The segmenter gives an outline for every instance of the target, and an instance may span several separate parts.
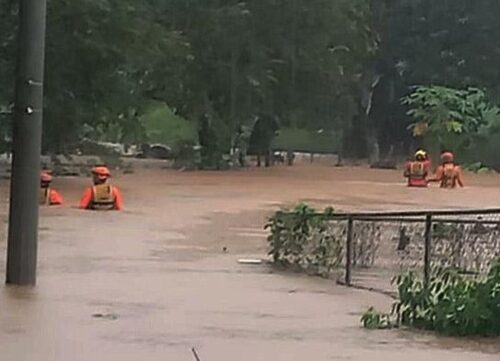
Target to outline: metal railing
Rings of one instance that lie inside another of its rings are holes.
[[[345,238],[345,266],[342,284],[389,292],[393,291],[390,280],[397,274],[410,270],[420,273],[428,284],[433,266],[440,266],[454,268],[460,272],[474,276],[484,275],[494,260],[500,256],[500,209],[468,209],[466,210],[439,210],[400,212],[337,213],[321,216],[327,218],[332,234]]]

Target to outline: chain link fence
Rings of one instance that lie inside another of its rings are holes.
[[[432,267],[439,266],[455,269],[464,274],[472,276],[480,276],[485,274],[494,260],[500,256],[500,209],[482,210],[402,212],[334,214],[329,216],[329,224],[332,234],[345,240],[344,260],[345,266],[341,281],[347,285],[376,290],[392,294],[395,290],[391,282],[394,276],[407,271],[413,271],[419,273],[428,281]]]

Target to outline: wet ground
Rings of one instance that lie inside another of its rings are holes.
[[[249,170],[220,173],[185,173],[163,170],[146,170],[114,179],[125,193],[127,210],[121,213],[93,213],[72,209],[86,183],[86,179],[58,179],[55,184],[67,199],[66,207],[42,210],[39,252],[39,279],[37,288],[28,289],[0,286],[0,361],[58,360],[62,361],[195,360],[190,348],[195,347],[202,361],[254,360],[419,360],[432,357],[437,360],[499,360],[500,340],[456,340],[405,331],[364,331],[359,324],[360,315],[370,304],[388,310],[392,300],[379,294],[344,288],[330,281],[276,272],[266,266],[241,265],[236,262],[240,258],[266,257],[265,233],[262,228],[267,216],[278,207],[304,200],[322,206],[330,205],[344,210],[488,207],[500,207],[500,176],[468,176],[468,188],[458,191],[407,189],[401,181],[399,172],[370,170],[362,168],[334,168],[301,166],[292,168],[279,167],[269,170]],[[0,277],[4,279],[5,259],[0,257]],[[0,241],[1,255],[5,254],[6,242],[4,236]],[[2,181],[0,191],[6,199],[7,183]],[[1,216],[5,222],[6,206],[4,199]]]

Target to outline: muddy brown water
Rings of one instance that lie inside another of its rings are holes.
[[[164,170],[147,170],[114,179],[125,193],[127,210],[122,213],[101,213],[83,212],[72,208],[88,180],[79,178],[56,179],[56,185],[67,199],[65,208],[42,209],[39,251],[39,276],[37,288],[29,289],[0,286],[0,360],[5,361],[194,360],[191,348],[195,347],[202,361],[244,360],[417,360],[432,357],[438,360],[499,360],[500,340],[459,340],[406,331],[367,332],[359,324],[360,315],[370,304],[388,310],[392,300],[379,294],[343,288],[330,281],[276,272],[265,266],[239,265],[237,259],[243,257],[264,257],[266,253],[265,233],[262,228],[267,216],[279,206],[307,200],[320,206],[363,210],[486,207],[500,206],[500,176],[467,176],[467,189],[453,192],[438,189],[416,190],[404,188],[399,172],[370,170],[363,168],[337,168],[302,166],[293,168],[279,167],[268,170],[249,170],[220,173],[182,173]],[[0,183],[2,219],[6,219],[7,182]],[[0,277],[4,278],[5,260],[3,255],[0,259]],[[4,236],[0,240],[0,254],[5,255],[6,242]]]

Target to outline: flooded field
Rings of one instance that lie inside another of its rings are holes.
[[[303,201],[322,207],[330,206],[344,210],[398,210],[489,207],[500,207],[500,175],[466,176],[467,188],[455,191],[406,188],[400,172],[350,168],[334,168],[318,166],[301,166],[292,168],[254,169],[230,172],[181,172],[157,169],[136,170],[134,174],[116,177],[114,181],[124,192],[126,209],[123,213],[97,213],[80,211],[74,207],[88,180],[83,178],[56,179],[54,186],[61,191],[66,201],[65,207],[45,209],[41,212],[38,285],[34,290],[0,286],[0,361],[56,360],[61,361],[195,360],[191,350],[194,346],[203,361],[308,360],[419,360],[430,357],[440,360],[499,360],[500,340],[457,340],[404,331],[367,332],[359,324],[360,314],[370,305],[389,310],[392,300],[379,294],[344,288],[329,281],[291,274],[277,273],[265,266],[240,265],[236,262],[241,257],[266,257],[266,234],[263,229],[267,216],[280,207]],[[6,220],[8,182],[0,181],[2,220]],[[0,240],[0,278],[4,279],[6,242],[5,231]]]

